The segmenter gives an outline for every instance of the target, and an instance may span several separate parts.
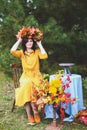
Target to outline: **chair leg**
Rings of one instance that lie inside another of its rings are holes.
[[[13,112],[15,107],[15,99],[14,99],[11,111]]]

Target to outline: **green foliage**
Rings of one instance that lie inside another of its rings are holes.
[[[51,17],[52,18],[49,18],[47,23],[45,24],[43,28],[44,36],[44,42],[45,42],[49,44],[55,43],[59,43],[60,41],[61,36],[65,37],[64,36],[63,32],[63,28],[57,24],[57,23],[55,19]]]
[[[30,26],[39,27],[38,21],[37,21],[33,15],[30,15],[25,19],[25,23],[23,23],[27,26]]]
[[[15,62],[19,62],[19,59],[14,57],[11,55],[9,50],[7,49],[5,49],[5,50],[1,52],[0,57],[0,62],[1,70],[3,71],[10,76],[11,74],[12,76],[12,71],[11,64]]]
[[[9,71],[9,66],[10,62],[15,58],[11,57],[9,51],[11,47],[15,42],[17,40],[16,37],[17,32],[24,26],[34,26],[38,27],[43,31],[44,37],[42,42],[49,56],[48,61],[42,63],[43,65],[42,70],[44,71],[49,70],[49,73],[51,73],[51,68],[53,73],[54,69],[55,68],[57,67],[52,67],[58,65],[58,63],[63,62],[73,62],[77,64],[87,64],[87,22],[85,22],[87,18],[86,14],[87,14],[86,4],[86,0],[78,0],[73,1],[69,0],[50,0],[50,3],[49,0],[30,0],[32,1],[24,0],[1,0],[0,3],[0,49],[1,53],[0,57],[1,61],[0,63],[2,68]]]
[[[87,65],[76,65],[72,67],[70,67],[71,73],[78,74],[79,74],[83,77],[81,78],[86,78],[87,76]]]

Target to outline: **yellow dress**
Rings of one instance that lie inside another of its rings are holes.
[[[19,88],[16,88],[15,91],[15,97],[16,103],[14,104],[18,106],[22,106],[27,102],[32,101],[31,97],[32,97],[34,87],[32,86],[36,86],[35,85],[39,87],[39,82],[42,77],[40,70],[39,58],[40,59],[44,59],[48,58],[48,55],[46,54],[41,54],[40,50],[38,49],[34,51],[32,50],[33,51],[29,54],[30,53],[25,52],[25,55],[22,50],[11,51],[11,54],[15,56],[20,58],[22,63],[23,71],[22,75],[21,76],[19,82],[20,80],[20,84]],[[36,102],[37,98],[36,100],[36,96],[34,102]]]

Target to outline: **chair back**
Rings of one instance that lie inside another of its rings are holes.
[[[22,67],[21,63],[13,63],[12,65],[11,63],[12,71],[12,78],[14,83],[14,87],[17,88],[19,87],[19,80],[22,73]]]

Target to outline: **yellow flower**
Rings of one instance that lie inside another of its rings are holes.
[[[61,80],[59,79],[54,79],[56,80],[51,80],[50,82],[50,86],[52,86],[56,88],[59,88],[61,84]]]
[[[64,92],[62,88],[61,86],[59,89],[59,94],[65,93]]]
[[[58,104],[60,103],[60,100],[57,96],[54,100],[55,103]]]
[[[49,89],[49,93],[53,94],[54,96],[57,92],[57,89],[54,87],[52,85]]]

